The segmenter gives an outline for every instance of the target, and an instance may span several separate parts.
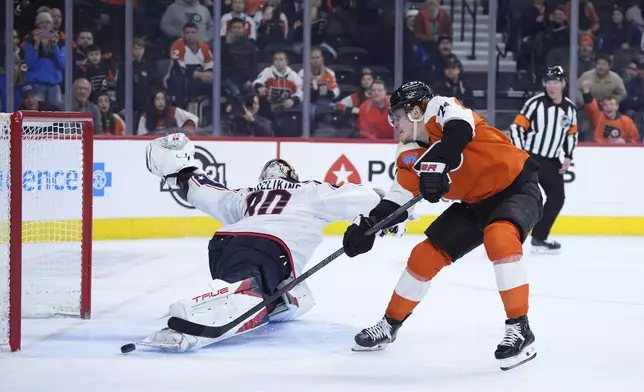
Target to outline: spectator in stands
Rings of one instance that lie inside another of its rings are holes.
[[[621,111],[631,117],[635,117],[637,112],[644,111],[644,61],[639,61],[636,66],[636,76],[630,79],[626,85],[627,97],[623,102],[622,100],[620,107]],[[640,112],[639,117],[643,116]]]
[[[415,35],[416,39],[420,44],[424,45],[427,52],[430,56],[436,52],[439,38],[444,36],[453,37],[452,22],[448,13],[440,7],[440,0],[427,0],[425,4],[425,8],[421,9],[415,20]]]
[[[473,90],[461,77],[462,65],[458,59],[452,59],[447,62],[445,66],[443,80],[436,85],[436,91],[439,95],[457,98],[465,107],[472,107],[474,101]]]
[[[137,134],[141,135],[151,133],[170,131],[174,132],[177,127],[192,134],[198,125],[198,118],[191,113],[180,108],[170,105],[168,97],[162,89],[153,94],[148,107],[141,117],[139,122]]]
[[[372,72],[369,68],[364,68],[361,74],[360,85],[359,89],[343,99],[336,104],[336,108],[341,111],[346,115],[358,115],[360,112],[360,106],[371,97],[371,87],[374,81],[374,76]]]
[[[101,92],[97,98],[97,106],[98,106],[101,118],[101,124],[105,133],[111,135],[123,135],[125,132],[125,124],[122,118],[113,111],[110,96],[105,92]]]
[[[337,53],[334,48],[326,43],[326,30],[329,22],[327,13],[322,8],[322,0],[311,0],[311,39],[312,45],[326,48],[334,57],[337,57]],[[293,31],[293,35],[292,39],[300,46],[303,39],[303,28],[304,10],[302,9],[294,16]]]
[[[134,38],[132,47],[133,61],[133,110],[137,113],[141,113],[147,108],[148,104],[149,96],[155,91],[157,86],[160,82],[160,78],[158,74],[156,65],[147,58],[146,53],[146,42],[140,38]],[[125,102],[124,98],[125,90],[125,78],[121,76],[118,80],[118,85],[117,102],[121,104]]]
[[[94,37],[93,32],[89,29],[81,29],[78,33],[76,40],[76,46],[74,52],[74,61],[76,66],[80,66],[85,64],[87,58],[86,49],[94,44]]]
[[[532,0],[531,4],[522,10],[520,24],[520,34],[523,43],[530,43],[536,35],[543,32],[546,26],[545,13],[546,9],[545,0]]]
[[[207,44],[199,39],[197,25],[189,21],[183,28],[183,37],[174,42],[170,48],[170,55],[172,62],[168,75],[166,77],[166,85],[170,94],[173,95],[178,106],[185,108],[189,101],[201,95],[211,95],[213,76],[213,56],[211,51]]]
[[[439,37],[438,44],[438,49],[437,56],[433,57],[431,63],[431,74],[427,81],[431,84],[442,81],[444,77],[446,65],[455,61],[461,64],[460,60],[457,57],[452,51],[452,38],[448,36]]]
[[[630,47],[629,43],[631,38],[631,27],[625,19],[624,12],[621,8],[614,8],[611,22],[604,28],[601,37],[602,44],[601,47],[601,51],[605,53],[611,54],[615,53],[618,49],[628,50]]]
[[[49,13],[44,12],[37,14],[36,21],[36,29],[30,37],[24,41],[23,52],[28,69],[26,77],[26,82],[34,84],[40,95],[41,99],[53,105],[60,106],[61,100],[61,89],[60,85],[63,81],[63,77],[65,68],[65,51],[64,42],[59,39],[58,33],[53,30],[53,19]]]
[[[584,104],[594,130],[594,135],[595,141],[601,144],[618,144],[631,143],[640,144],[640,137],[636,126],[631,118],[618,112],[618,100],[613,96],[608,95],[602,98],[602,103],[603,113],[600,109],[596,100],[591,93],[592,82],[589,80],[584,80],[581,84]]]
[[[58,33],[60,42],[65,40],[65,35],[63,31],[61,31],[62,15],[59,9],[55,8],[50,8],[46,6],[42,6],[37,9],[36,14],[45,13],[49,13],[52,17],[52,30]],[[26,35],[25,39],[31,38],[33,31],[31,33]]]
[[[231,27],[232,20],[235,19],[241,20],[243,24],[245,34],[250,40],[257,41],[257,36],[256,27],[252,17],[244,13],[245,7],[245,0],[232,0],[232,11],[223,15],[221,19],[221,36],[225,38],[228,34]]]
[[[22,58],[21,53],[21,43],[20,38],[18,33],[14,28],[13,33],[13,47],[15,55],[19,58]],[[3,38],[4,36],[4,32],[2,32]],[[4,56],[4,52],[2,55]],[[6,43],[7,42],[3,43],[6,44]]]
[[[404,58],[403,63],[404,69],[403,74],[406,80],[421,79],[427,66],[425,63],[428,57],[425,50],[424,45],[419,45],[416,40],[415,36],[414,27],[416,17],[419,13],[419,11],[414,4],[406,13],[405,26],[403,34],[403,54]]]
[[[176,0],[165,10],[160,23],[160,27],[167,37],[171,39],[176,39],[182,37],[184,26],[191,23],[196,26],[198,33],[198,40],[205,42],[211,42],[213,38],[212,23],[212,17],[208,9],[196,0]]]
[[[596,56],[595,69],[587,71],[580,77],[579,82],[580,88],[584,83],[584,81],[591,80],[591,86],[590,90],[593,97],[599,101],[603,101],[605,97],[611,96],[615,98],[619,104],[626,98],[626,90],[623,82],[619,75],[610,70],[612,63],[611,58],[605,54],[599,54]]]
[[[633,80],[638,78],[639,72],[639,61],[636,60],[632,60],[624,71],[622,78],[626,86]],[[628,87],[627,92],[627,94],[631,95],[628,93]]]
[[[73,84],[73,100],[72,111],[84,113],[88,113],[92,115],[94,130],[94,134],[103,134],[104,132],[102,125],[100,112],[97,105],[90,101],[89,98],[92,92],[92,85],[89,80],[82,78],[77,78]]]
[[[595,65],[594,41],[592,37],[588,35],[582,35],[579,41],[578,56],[578,78],[584,73],[588,71],[593,69]]]
[[[118,65],[112,57],[110,53],[103,54],[98,46],[92,45],[86,48],[86,62],[75,70],[74,78],[84,78],[90,81],[92,85],[92,93],[89,99],[93,102],[97,102],[98,94],[109,91],[114,95],[119,75]]]
[[[20,110],[39,111],[61,111],[60,107],[46,102],[44,101],[40,101],[38,92],[35,86],[31,84],[26,84],[20,88],[20,99],[15,101],[16,108]]]
[[[303,93],[302,89],[303,85],[302,80],[297,73],[288,66],[288,60],[286,54],[282,51],[276,51],[273,56],[273,64],[263,70],[253,82],[253,87],[260,99],[260,107],[259,112],[265,117],[273,119],[273,112],[276,110],[293,108],[301,102]]]
[[[289,30],[288,27],[288,19],[282,11],[281,9],[279,0],[267,0],[261,11],[257,13],[253,19],[257,30],[257,43],[259,48],[262,49],[269,43],[284,42],[288,37]]]
[[[259,108],[260,107],[258,98],[252,94],[248,94],[242,102],[236,102],[227,106],[226,113],[231,117],[231,136],[269,137],[274,136],[271,121],[258,114]]]
[[[311,50],[310,64],[311,66],[311,102],[325,101],[328,102],[334,101],[340,96],[340,91],[335,74],[333,70],[325,66],[323,53],[321,48],[316,47]],[[298,74],[302,80],[304,77],[304,71],[300,70]]]
[[[65,40],[64,39],[64,34],[62,30],[62,19],[63,21],[61,9],[57,8],[51,8],[49,12],[52,17],[53,23],[53,29],[58,32],[60,33],[61,39]]]
[[[570,33],[568,21],[564,7],[559,7],[555,8],[551,15],[550,19],[546,26],[544,41],[544,45],[547,50],[551,50],[557,48],[570,46]]]
[[[14,56],[14,62],[13,66],[14,76],[14,108],[20,108],[21,91],[20,87],[23,86],[26,69],[22,64],[18,56]],[[0,53],[0,112],[7,112],[6,102],[7,96],[7,83],[5,71],[5,58],[4,53]],[[5,48],[0,48],[1,50]]]
[[[222,49],[222,64],[224,84],[224,88],[229,90],[229,95],[235,97],[242,97],[241,91],[252,91],[252,81],[256,75],[257,61],[257,50],[255,46],[246,35],[244,22],[240,19],[236,18],[230,21],[230,27],[226,36]]]
[[[593,5],[590,0],[579,0],[579,25],[580,33],[595,36],[600,28],[600,21]],[[565,16],[566,20],[570,20],[570,13],[571,1],[568,0],[563,8],[564,8]]]
[[[369,139],[394,139],[393,129],[389,121],[389,97],[386,92],[386,87],[384,81],[377,79],[372,83],[371,90],[371,97],[360,106],[360,110],[358,122],[358,129],[361,137]]]
[[[632,1],[626,10],[625,16],[628,22],[642,32],[644,29],[644,17],[640,6],[639,1]]]

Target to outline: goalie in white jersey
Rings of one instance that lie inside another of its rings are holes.
[[[381,199],[373,189],[349,183],[339,187],[314,181],[300,182],[295,170],[282,159],[270,160],[261,171],[258,184],[252,188],[231,190],[209,178],[201,169],[195,166],[194,146],[184,134],[173,134],[154,140],[148,145],[146,158],[148,170],[172,183],[176,182],[182,195],[196,208],[222,222],[224,226],[215,233],[208,246],[210,271],[213,280],[209,287],[193,292],[191,296],[170,305],[170,315],[205,325],[223,325],[236,318],[297,276],[302,270],[323,238],[322,231],[328,223],[339,220],[349,220],[372,209]],[[255,329],[268,323],[292,320],[310,310],[315,303],[306,283],[302,282],[284,295],[281,300],[260,310],[217,339],[212,339],[187,335],[165,328],[144,339],[141,344],[169,351],[181,352],[202,347],[235,335]]]

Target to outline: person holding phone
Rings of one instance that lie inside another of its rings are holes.
[[[31,36],[24,41],[22,49],[27,67],[26,82],[34,85],[39,95],[41,100],[53,105],[60,106],[62,101],[60,84],[63,82],[63,78],[65,67],[65,53],[64,42],[61,41],[59,35],[53,28],[53,17],[47,12],[40,12],[36,18],[36,29]]]

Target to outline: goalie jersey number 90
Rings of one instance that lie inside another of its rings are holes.
[[[277,215],[281,213],[291,199],[292,194],[288,191],[284,189],[275,189],[271,190],[262,190],[256,191],[248,195],[246,199],[246,205],[245,216],[262,215]]]

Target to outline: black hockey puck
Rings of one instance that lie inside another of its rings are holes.
[[[136,347],[134,343],[130,343],[123,345],[121,348],[121,352],[124,353],[128,353],[133,351],[137,348]]]

